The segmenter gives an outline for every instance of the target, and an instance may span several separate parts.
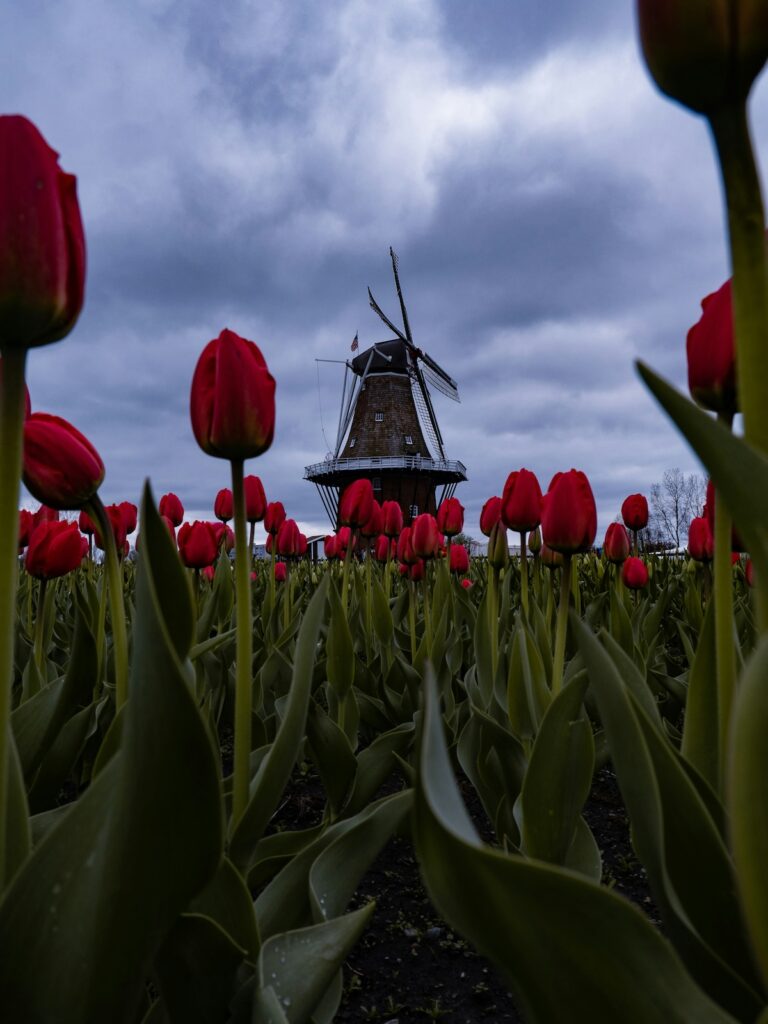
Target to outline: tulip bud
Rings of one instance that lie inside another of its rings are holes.
[[[233,498],[232,491],[226,487],[218,491],[214,501],[213,511],[216,518],[225,523],[233,518]]]
[[[382,563],[386,563],[391,555],[396,555],[396,546],[392,540],[384,534],[381,534],[376,541],[374,552],[376,560]],[[394,552],[391,550],[395,548]]]
[[[622,567],[622,579],[624,583],[629,589],[636,590],[640,590],[647,586],[649,578],[647,568],[642,559],[635,557],[628,557]]]
[[[238,461],[260,455],[270,447],[273,438],[275,419],[275,383],[258,346],[226,329],[205,347],[198,361],[192,380],[190,407],[193,433],[202,450],[213,456]]]
[[[119,508],[124,521],[126,534],[130,535],[136,530],[138,518],[138,510],[136,505],[127,501],[119,503]]]
[[[65,420],[49,414],[36,413],[29,416],[24,423],[23,480],[30,492],[39,500],[56,509],[78,509],[88,502],[97,491],[105,476],[104,464],[94,446],[73,426]]]
[[[31,533],[25,562],[27,573],[41,579],[50,579],[67,574],[78,567],[88,549],[88,544],[79,532],[77,524],[61,521],[47,521],[39,524]]]
[[[91,535],[95,533],[95,526],[89,515],[85,511],[81,511],[78,520],[78,525],[81,532],[88,535]]]
[[[334,560],[337,556],[337,550],[336,552],[337,543],[335,535],[327,535],[324,539],[324,553],[327,560]]]
[[[538,527],[529,533],[528,540],[528,550],[535,555],[540,552],[542,545],[542,541],[540,528]]]
[[[215,569],[213,565],[208,565],[201,570],[201,574],[209,583],[213,583],[215,576]]]
[[[344,525],[355,527],[361,527],[370,519],[373,507],[374,496],[371,481],[367,479],[358,479],[347,486],[342,495],[339,504],[339,521]]]
[[[363,537],[370,538],[377,536],[383,531],[384,517],[381,507],[374,497],[370,518],[360,528],[360,532]]]
[[[695,401],[707,409],[733,416],[738,410],[732,293],[732,283],[729,279],[719,290],[702,299],[702,314],[699,321],[688,330],[686,342],[689,390]]]
[[[122,553],[126,540],[127,534],[125,520],[120,508],[118,505],[113,504],[105,507],[105,511],[111,526],[118,554]],[[97,548],[104,551],[104,540],[97,525],[94,523],[94,538]]]
[[[356,543],[356,539],[349,526],[341,526],[336,535],[337,558],[344,559],[350,546],[354,550]]]
[[[411,539],[412,527],[404,527],[398,538],[397,545],[397,557],[400,562],[409,565],[417,561],[418,557],[413,550]]]
[[[159,506],[159,512],[161,516],[166,516],[170,521],[174,527],[178,527],[183,523],[184,517],[184,509],[180,499],[172,492],[165,495],[160,499]]]
[[[409,566],[409,577],[412,582],[421,582],[425,577],[426,566],[424,560],[419,559]]]
[[[274,570],[275,578],[276,582],[285,582],[287,575],[287,568],[286,563],[279,561],[275,563]]]
[[[561,553],[553,550],[543,543],[541,547],[540,556],[542,564],[551,570],[563,566],[563,557]]]
[[[637,0],[641,41],[646,62],[659,88],[670,97],[699,113],[710,113],[726,104],[745,100],[768,55],[768,9],[762,0]]]
[[[265,511],[264,520],[264,527],[268,534],[276,535],[280,527],[286,518],[285,508],[281,502],[277,501],[268,504]]]
[[[649,512],[647,499],[641,494],[634,494],[628,496],[622,504],[621,509],[622,518],[626,527],[634,531],[642,530],[647,526],[649,517]]]
[[[438,527],[435,517],[427,512],[416,517],[412,525],[410,539],[414,554],[418,557],[430,559],[436,557],[440,542]]]
[[[299,530],[296,522],[292,519],[286,519],[281,526],[276,538],[276,549],[278,554],[283,557],[294,557],[298,554],[299,544]]]
[[[697,561],[707,562],[712,560],[714,548],[713,538],[709,523],[703,516],[692,519],[689,527],[688,544],[689,556]]]
[[[538,480],[534,473],[525,468],[509,474],[505,484],[501,501],[501,517],[506,527],[520,533],[525,533],[538,527],[541,521],[541,512],[542,494]]]
[[[448,537],[452,537],[458,535],[462,531],[464,523],[464,508],[455,497],[451,497],[442,502],[437,513],[437,524],[440,531]]]
[[[496,569],[501,569],[507,567],[509,560],[509,553],[507,535],[507,531],[500,519],[494,526],[489,537],[488,548],[488,561],[491,566]]]
[[[267,504],[266,497],[263,485],[259,477],[254,475],[248,475],[243,479],[246,510],[246,521],[252,524],[263,520],[265,515]]]
[[[384,521],[382,532],[391,538],[397,538],[403,527],[403,515],[401,507],[398,502],[390,500],[382,503],[382,510]]]
[[[0,176],[0,336],[4,348],[26,348],[50,343],[63,337],[72,329],[82,308],[85,276],[85,241],[76,192],[76,178],[59,169],[57,153],[49,147],[36,127],[23,116],[0,116],[0,151],[4,156]]]
[[[493,527],[499,522],[501,515],[501,505],[502,501],[501,497],[496,496],[488,499],[483,506],[480,517],[480,528],[484,535],[490,537]]]
[[[594,542],[597,526],[597,516],[594,498],[588,479],[583,472],[572,469],[567,472],[555,474],[543,502],[542,521],[542,531],[545,544],[554,550],[564,553],[588,552]]]
[[[620,523],[614,522],[608,526],[604,540],[603,551],[607,559],[614,564],[619,564],[625,561],[628,557],[630,553],[630,540],[626,528]]]
[[[216,558],[218,551],[218,544],[213,524],[206,522],[196,521],[192,523],[184,523],[180,528],[177,535],[177,541],[180,558],[184,565],[190,568],[202,569],[212,564]]]
[[[468,578],[465,578],[460,581],[462,587],[466,590],[468,590],[474,585],[472,580]]]
[[[217,523],[211,523],[217,543],[217,550],[224,551],[228,553],[232,551],[235,545],[235,536],[233,530],[225,523],[219,522]]]
[[[469,570],[469,555],[467,549],[462,545],[456,544],[451,546],[449,563],[450,571],[457,574],[466,574]]]

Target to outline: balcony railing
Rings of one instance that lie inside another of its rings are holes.
[[[339,473],[368,472],[373,469],[382,470],[402,470],[429,473],[450,473],[466,480],[466,468],[462,462],[454,460],[439,460],[416,455],[414,456],[391,456],[331,459],[305,467],[304,479],[312,479],[316,477]]]

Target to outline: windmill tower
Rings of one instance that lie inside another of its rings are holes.
[[[334,528],[337,524],[339,494],[353,479],[370,478],[377,501],[398,500],[406,524],[423,511],[434,513],[441,502],[453,494],[458,483],[467,479],[464,464],[447,459],[427,382],[453,401],[459,401],[457,383],[428,355],[414,345],[399,278],[397,257],[390,247],[395,284],[402,315],[402,331],[385,315],[368,289],[370,306],[395,336],[372,345],[345,363],[345,373],[335,451],[322,462],[306,467],[304,477],[315,484]]]

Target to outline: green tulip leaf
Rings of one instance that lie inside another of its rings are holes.
[[[470,821],[452,775],[433,678],[427,678],[414,818],[414,838],[421,869],[432,900],[443,917],[501,969],[521,998],[527,1021],[537,1024],[571,1020],[620,1021],[624,1024],[732,1024],[736,1020],[710,1000],[690,978],[671,946],[635,907],[613,892],[567,870],[512,856],[483,846]]]
[[[705,616],[694,659],[689,672],[682,745],[682,754],[690,762],[716,791],[719,787],[719,731],[715,641],[714,602],[710,601]]]
[[[358,763],[346,735],[315,701],[311,701],[307,723],[307,736],[311,751],[324,785],[332,813],[337,815],[350,792],[355,780],[358,769]]]
[[[343,700],[350,691],[354,680],[354,649],[349,624],[335,586],[329,587],[329,600],[331,608],[331,614],[327,640],[327,672],[328,680],[339,700]]]

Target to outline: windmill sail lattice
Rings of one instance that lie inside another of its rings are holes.
[[[402,329],[396,326],[368,291],[371,308],[396,337],[377,342],[347,361],[335,452],[323,462],[306,467],[304,478],[316,484],[334,528],[337,524],[339,492],[352,480],[364,477],[371,479],[377,500],[398,500],[406,523],[422,511],[434,512],[442,500],[453,493],[458,483],[467,479],[464,464],[447,459],[428,384],[458,402],[458,385],[432,358],[414,345],[400,281],[397,256],[389,249],[402,321]]]

